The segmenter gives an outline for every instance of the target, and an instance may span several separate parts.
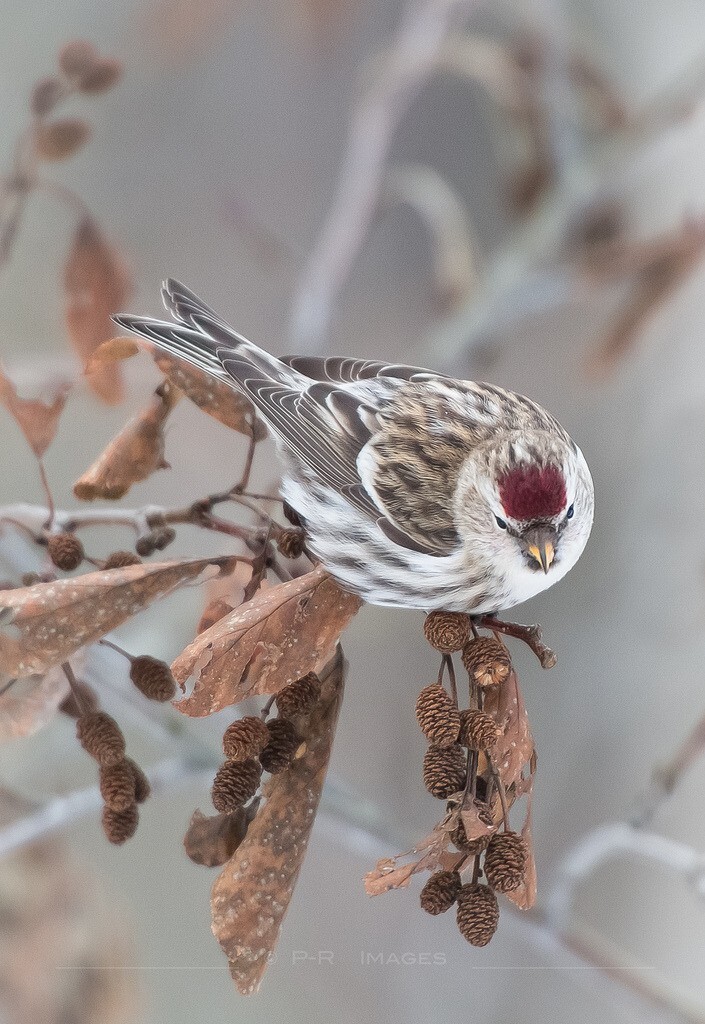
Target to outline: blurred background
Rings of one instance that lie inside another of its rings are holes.
[[[386,1020],[579,1021],[705,1020],[705,759],[694,761],[667,799],[656,780],[705,712],[705,361],[701,307],[705,286],[705,11],[700,0],[501,0],[492,4],[443,0],[137,0],[109,4],[65,0],[60,4],[3,4],[0,40],[0,151],[5,170],[0,273],[0,349],[4,366],[22,387],[75,370],[81,361],[66,336],[66,255],[84,202],[130,273],[124,295],[132,311],[160,315],[159,285],[166,274],[183,280],[243,333],[276,352],[328,352],[410,362],[514,388],[549,407],[579,442],[594,473],[597,501],[595,528],[584,558],[567,580],[515,614],[522,621],[540,621],[560,664],[545,674],[527,650],[513,646],[539,753],[533,824],[539,873],[539,908],[527,916],[507,910],[490,947],[472,950],[448,920],[421,914],[416,888],[370,900],[360,880],[378,858],[406,849],[435,823],[438,808],[421,783],[422,738],[414,719],[414,698],[438,668],[414,614],[365,607],[344,639],[350,672],[324,802],[274,963],[257,997],[238,997],[210,928],[209,891],[215,874],[188,861],[180,842],[194,806],[208,807],[208,771],[174,779],[145,806],[137,836],[123,848],[109,847],[99,827],[99,803],[79,800],[34,846],[15,836],[0,866],[0,1021],[23,1022],[242,1020]],[[66,112],[91,121],[92,139],[69,159],[46,162],[14,238],[8,240],[16,142],[29,124],[29,98],[36,80],[53,73],[61,45],[84,38],[124,64],[124,78],[106,94],[74,99]],[[58,715],[37,734],[0,745],[1,822],[37,820],[38,809],[95,786],[94,766],[73,740],[74,722]],[[184,401],[170,418],[165,453],[172,467],[135,486],[121,504],[177,506],[232,483],[245,452],[244,440]],[[125,363],[125,400],[107,405],[83,385],[73,392],[44,463],[58,507],[75,508],[72,484],[158,384],[160,374],[142,357]],[[103,649],[87,671],[145,767],[184,753],[214,758],[227,716],[193,721],[142,706],[131,693],[123,662]],[[186,589],[119,630],[120,644],[171,661],[192,637],[200,594]],[[45,503],[35,462],[12,418],[3,412],[1,504]],[[4,577],[41,566],[33,547],[5,530],[1,550]],[[183,528],[169,554],[195,556],[228,550],[216,536]],[[91,532],[91,554],[126,546],[125,530]],[[258,458],[256,483],[272,486],[270,450]]]

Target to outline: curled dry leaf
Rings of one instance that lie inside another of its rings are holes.
[[[263,422],[256,418],[253,405],[238,391],[200,371],[195,367],[150,347],[154,359],[161,372],[195,404],[205,412],[226,426],[250,437],[254,431],[255,440],[260,441],[266,436],[267,432]]]
[[[462,853],[448,852],[449,835],[444,822],[438,824],[430,834],[410,851],[391,857],[379,859],[374,869],[364,875],[364,884],[366,893],[371,896],[379,895],[389,891],[407,887],[414,875],[422,871],[433,871],[439,868],[446,870],[454,870],[464,857]]]
[[[56,161],[66,159],[75,153],[87,143],[91,135],[91,127],[86,121],[76,118],[63,118],[54,121],[41,123],[36,126],[34,133],[35,150],[39,158],[46,161]]]
[[[174,661],[171,670],[181,687],[193,674],[196,683],[192,694],[175,705],[180,711],[192,717],[206,716],[254,695],[275,693],[285,685],[319,668],[360,606],[360,599],[341,590],[322,568],[318,567],[306,575],[259,592],[255,597],[199,635]]]
[[[232,570],[232,558],[218,558],[135,565],[111,570],[102,570],[69,579],[40,583],[0,593],[0,684],[14,678],[43,673],[71,658],[79,648],[100,638],[149,605],[185,583],[205,578],[219,570],[227,572]]]
[[[218,866],[227,862],[243,840],[259,805],[259,801],[255,801],[252,805],[241,807],[231,813],[206,816],[199,810],[194,811],[184,838],[184,847],[188,857],[195,863],[209,867]]]
[[[84,373],[87,377],[100,370],[106,364],[123,361],[135,355],[140,351],[140,347],[134,339],[126,337],[115,337],[101,343],[89,357],[84,368]]]
[[[107,241],[97,225],[91,218],[86,217],[79,223],[72,241],[64,271],[64,287],[66,300],[65,317],[68,334],[81,361],[85,363],[100,344],[112,337],[114,327],[110,316],[126,306],[131,290],[130,277],[122,260],[113,246]],[[97,396],[111,404],[119,403],[123,396],[121,373],[117,362],[107,362],[99,365],[88,379],[89,385]]]
[[[164,427],[169,414],[178,400],[180,393],[165,380],[155,391],[148,405],[128,422],[97,459],[74,484],[74,493],[79,500],[89,501],[99,498],[115,500],[126,494],[132,485],[147,478],[157,469],[169,467],[164,458]]]
[[[54,386],[52,395],[46,402],[39,399],[27,399],[19,397],[14,384],[0,368],[0,400],[15,419],[37,458],[41,458],[54,438],[60,417],[65,405],[70,386],[65,382],[59,382]]]
[[[258,989],[277,940],[304,858],[325,778],[343,692],[343,657],[339,649],[327,672],[322,672],[321,697],[302,732],[302,745],[290,766],[269,780],[263,787],[264,802],[250,826],[246,836],[214,884],[211,895],[212,929],[228,958],[232,976],[240,994],[251,994]]]
[[[0,696],[0,742],[16,738],[33,735],[51,721],[55,716],[62,701],[68,696],[70,689],[68,680],[61,666],[57,665],[43,675],[34,675],[17,679],[12,684],[8,683]],[[83,652],[79,652],[72,660],[72,665],[75,671],[81,673],[86,659]]]

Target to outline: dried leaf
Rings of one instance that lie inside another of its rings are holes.
[[[196,684],[192,694],[175,705],[179,710],[192,717],[206,716],[254,695],[275,693],[284,686],[307,673],[318,669],[362,603],[358,598],[343,591],[321,568],[317,568],[301,577],[259,592],[252,600],[217,622],[193,641],[172,664],[172,672],[182,688],[191,675],[196,675]]]
[[[74,494],[79,500],[90,501],[99,498],[115,500],[125,495],[134,484],[145,479],[158,469],[169,467],[164,458],[164,426],[171,411],[181,394],[165,381],[155,391],[148,405],[127,423],[117,436],[112,440],[98,458],[74,484]]]
[[[54,392],[48,403],[37,399],[25,399],[18,396],[15,386],[0,368],[0,400],[15,419],[37,458],[41,458],[53,440],[58,426],[58,422],[65,405],[70,386],[64,382],[58,382],[54,387]]]
[[[200,810],[194,811],[184,838],[184,847],[188,857],[195,863],[209,867],[218,866],[227,862],[243,840],[256,810],[257,803],[250,808],[238,808],[234,813],[205,816]]]
[[[0,683],[19,677],[43,673],[72,657],[79,648],[100,638],[149,605],[182,585],[219,569],[226,572],[232,570],[232,558],[217,558],[134,565],[117,569],[99,571],[68,579],[40,583],[0,593]]]
[[[81,361],[85,363],[97,347],[112,336],[114,328],[110,316],[126,306],[131,290],[130,277],[122,260],[112,245],[107,241],[94,221],[87,217],[78,224],[69,252],[64,272],[64,285],[66,300],[65,318],[68,334]],[[117,363],[107,363],[98,367],[87,381],[96,395],[111,405],[119,402],[123,396],[121,373]]]
[[[328,672],[323,674],[321,697],[310,717],[302,735],[302,744],[291,766],[270,779],[263,788],[264,803],[249,828],[247,835],[214,884],[211,898],[213,931],[229,960],[231,973],[240,994],[251,994],[258,989],[277,940],[304,858],[325,778],[343,692],[343,657],[339,649]]]
[[[37,125],[34,132],[35,151],[40,159],[47,161],[57,161],[65,159],[73,155],[89,141],[92,131],[90,125],[86,121],[76,118],[64,118],[54,121]]]
[[[134,338],[120,337],[114,337],[100,344],[90,356],[84,368],[84,374],[88,376],[100,370],[104,365],[109,363],[123,361],[135,355],[141,350]]]
[[[54,718],[62,701],[69,693],[69,683],[61,667],[57,665],[42,676],[34,675],[19,679],[7,684],[0,696],[0,742],[16,738],[29,736],[35,733]]]
[[[172,357],[149,346],[144,346],[150,348],[154,359],[161,372],[195,404],[205,412],[226,426],[250,437],[254,428],[255,440],[260,441],[268,434],[263,422],[255,417],[254,407],[248,399],[238,391],[208,375],[180,359]]]
[[[414,875],[423,871],[433,871],[440,867],[446,870],[454,870],[458,863],[464,859],[464,855],[460,853],[449,853],[447,849],[450,840],[445,821],[438,824],[430,834],[410,851],[392,857],[379,860],[374,868],[364,876],[365,892],[372,897],[390,891],[407,887]],[[417,856],[403,864],[398,862]]]

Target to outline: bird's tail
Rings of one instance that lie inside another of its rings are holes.
[[[127,314],[117,314],[112,318],[116,324],[149,340],[160,349],[189,363],[238,390],[250,392],[245,382],[250,382],[252,378],[274,382],[299,389],[306,379],[279,359],[256,346],[226,324],[218,314],[203,302],[189,289],[169,278],[162,286],[162,297],[165,306],[177,322],[166,321]],[[227,371],[222,362],[225,358],[228,363]]]

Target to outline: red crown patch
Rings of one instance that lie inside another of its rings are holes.
[[[510,518],[521,521],[543,518],[550,518],[559,514],[566,504],[566,488],[564,479],[560,470],[553,466],[540,467],[534,465],[515,469],[506,474],[499,482],[499,491],[504,511]]]

